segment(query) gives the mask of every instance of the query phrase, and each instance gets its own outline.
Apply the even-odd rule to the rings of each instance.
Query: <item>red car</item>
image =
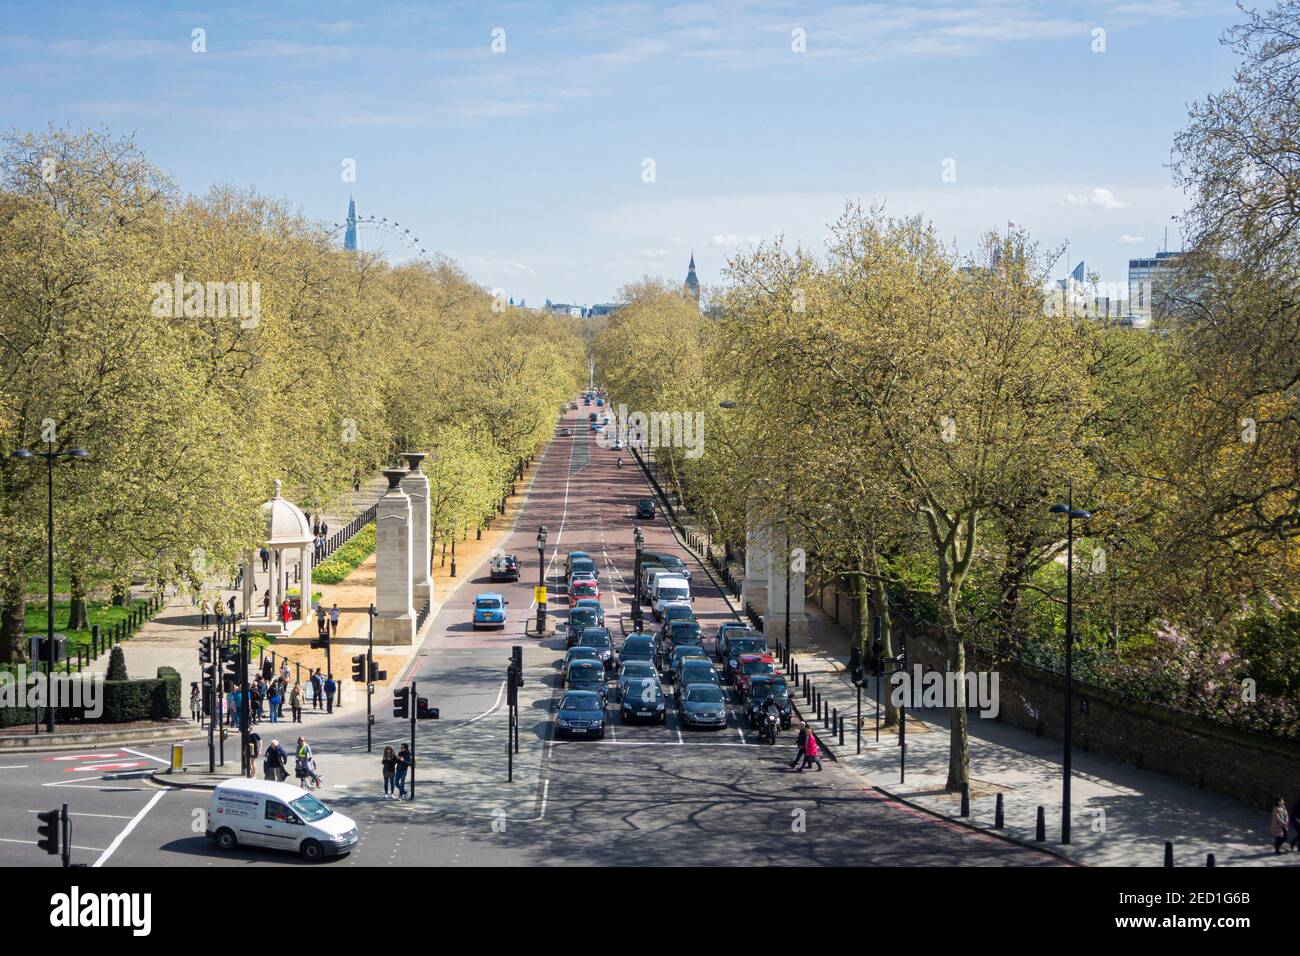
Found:
[[[593,580],[578,580],[570,587],[568,593],[568,602],[571,609],[579,600],[587,598],[600,599],[599,585]]]
[[[738,659],[735,676],[735,681],[738,694],[743,701],[749,690],[750,677],[756,674],[763,675],[776,675],[775,658],[768,654],[744,654]]]

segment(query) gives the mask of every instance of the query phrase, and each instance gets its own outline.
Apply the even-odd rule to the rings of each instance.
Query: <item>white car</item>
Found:
[[[256,846],[297,852],[305,859],[312,862],[349,852],[358,841],[358,828],[352,819],[329,808],[313,794],[291,784],[255,779],[240,779],[221,782],[213,791],[205,834],[224,850],[232,850],[238,846]]]
[[[689,607],[692,603],[689,581],[685,578],[677,575],[667,574],[660,574],[655,577],[652,602],[654,615],[657,620],[662,619],[664,609],[671,605],[684,605]]]

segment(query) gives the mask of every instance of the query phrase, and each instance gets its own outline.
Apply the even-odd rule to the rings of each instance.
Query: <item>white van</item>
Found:
[[[661,619],[665,607],[676,604],[690,606],[692,600],[689,581],[682,576],[665,573],[659,573],[654,577],[652,602],[655,619]]]
[[[331,810],[311,793],[286,783],[252,779],[238,779],[218,783],[211,799],[206,836],[215,841],[219,849],[230,850],[241,845],[296,851],[306,860],[315,862],[327,857],[346,853],[358,842],[358,830],[353,820],[342,814]]]

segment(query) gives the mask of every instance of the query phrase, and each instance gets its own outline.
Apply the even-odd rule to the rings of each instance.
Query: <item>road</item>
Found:
[[[597,446],[581,404],[562,420],[573,435],[556,437],[545,450],[506,550],[519,555],[522,571],[519,583],[490,584],[485,565],[463,569],[467,580],[442,606],[406,678],[441,711],[441,719],[418,724],[416,799],[404,802],[382,800],[377,752],[407,739],[408,724],[391,717],[391,698],[376,699],[376,752],[367,756],[363,718],[341,716],[314,723],[311,741],[326,782],[320,796],[358,822],[361,840],[354,852],[325,866],[452,865],[1057,865],[1056,858],[945,822],[881,797],[862,779],[826,760],[824,772],[792,772],[793,734],[783,734],[776,747],[760,745],[732,711],[725,730],[683,730],[671,706],[665,726],[621,726],[616,715],[605,740],[555,741],[551,734],[551,709],[557,697],[563,632],[541,641],[525,635],[538,569],[536,528],[547,525],[546,576],[555,600],[567,551],[584,549],[597,559],[607,620],[618,643],[630,628],[635,524],[643,528],[646,550],[676,553],[692,568],[697,613],[706,637],[733,612],[706,570],[680,545],[663,517],[636,523],[632,506],[650,490],[628,455]],[[141,746],[75,754],[0,755],[0,865],[55,865],[36,849],[36,812],[67,801],[73,814],[74,860],[105,866],[303,865],[294,855],[249,849],[222,855],[201,835],[209,792],[154,786],[146,770],[167,757],[161,747]],[[513,782],[506,783],[505,666],[513,644],[524,645],[525,685],[520,692],[521,738]],[[500,590],[509,602],[510,619],[504,631],[474,631],[468,622],[476,593]],[[290,744],[296,731],[288,723],[280,731]],[[550,604],[553,620],[566,618]]]

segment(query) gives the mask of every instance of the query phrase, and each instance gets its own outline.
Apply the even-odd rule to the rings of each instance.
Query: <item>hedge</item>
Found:
[[[56,707],[56,723],[122,723],[146,720],[160,721],[180,718],[181,709],[181,678],[179,673],[171,667],[158,667],[157,678],[117,681],[104,681],[101,688],[103,712],[96,720],[87,718],[82,708]],[[30,707],[2,707],[0,711],[0,727],[34,724],[36,714]]]

